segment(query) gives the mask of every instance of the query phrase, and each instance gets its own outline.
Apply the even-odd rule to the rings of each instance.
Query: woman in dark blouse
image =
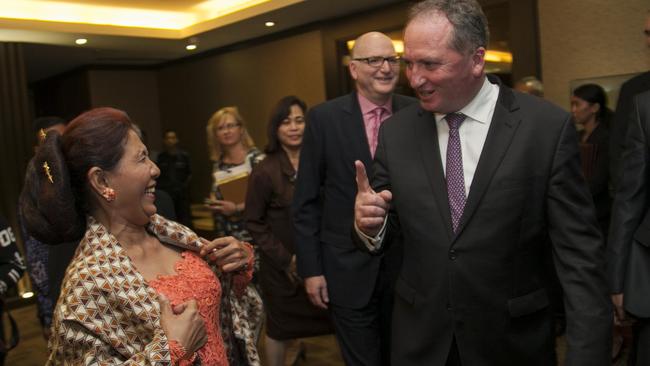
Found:
[[[571,97],[571,110],[576,124],[581,127],[579,138],[583,173],[586,179],[594,201],[597,215],[604,237],[607,237],[611,206],[611,198],[609,192],[609,181],[610,175],[608,162],[609,158],[609,132],[607,127],[608,111],[606,104],[606,94],[602,87],[596,84],[584,84],[574,90]]]
[[[268,145],[266,149],[266,158],[253,169],[247,192],[245,217],[246,226],[260,250],[260,272],[259,277],[267,318],[265,348],[269,366],[283,365],[287,346],[290,340],[298,338],[332,333],[333,330],[326,311],[315,307],[309,302],[303,285],[296,273],[296,264],[290,210],[304,130],[306,106],[304,102],[292,95],[280,100],[272,114],[268,126]]]

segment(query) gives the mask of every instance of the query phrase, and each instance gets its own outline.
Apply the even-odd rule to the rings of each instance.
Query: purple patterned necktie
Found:
[[[449,129],[449,135],[446,158],[446,179],[449,205],[451,210],[452,226],[453,232],[456,233],[464,208],[466,200],[466,196],[463,171],[462,153],[459,132],[459,128],[461,124],[465,119],[465,115],[456,113],[452,113],[445,116]]]

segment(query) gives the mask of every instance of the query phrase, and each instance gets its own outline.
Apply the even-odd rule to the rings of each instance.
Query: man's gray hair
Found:
[[[453,32],[449,47],[461,53],[470,52],[479,47],[487,48],[489,38],[489,34],[487,18],[483,12],[481,7],[476,0],[425,0],[412,6],[410,10],[407,24],[413,21],[432,16],[437,13],[445,15],[453,27]]]

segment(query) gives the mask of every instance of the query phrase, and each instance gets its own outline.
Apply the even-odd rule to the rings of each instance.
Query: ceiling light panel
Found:
[[[182,10],[166,10],[138,7],[135,0],[131,6],[109,6],[104,2],[98,2],[94,4],[90,2],[43,0],[13,0],[9,1],[1,1],[0,12],[0,18],[17,20],[53,22],[140,28],[172,30],[179,31],[197,24],[272,2],[271,0],[208,0],[195,4],[190,4]],[[283,3],[287,1],[279,1]]]
[[[196,15],[192,13],[120,7],[102,6],[89,4],[71,3],[59,1],[14,0],[0,6],[0,18],[69,23],[76,23],[98,25],[108,25],[129,27],[180,30],[197,22]]]

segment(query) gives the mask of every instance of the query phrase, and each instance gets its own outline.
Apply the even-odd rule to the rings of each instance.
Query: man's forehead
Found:
[[[384,55],[389,56],[395,54],[395,50],[391,41],[387,39],[375,39],[373,40],[369,40],[359,45],[355,48],[354,52],[356,57],[380,56]]]
[[[444,21],[437,21],[428,19],[410,22],[405,30],[404,37],[404,42],[405,52],[410,49],[412,51],[417,48],[428,48],[433,50],[442,48],[446,49],[449,42],[449,38],[452,34],[453,28],[449,22],[445,18]]]

